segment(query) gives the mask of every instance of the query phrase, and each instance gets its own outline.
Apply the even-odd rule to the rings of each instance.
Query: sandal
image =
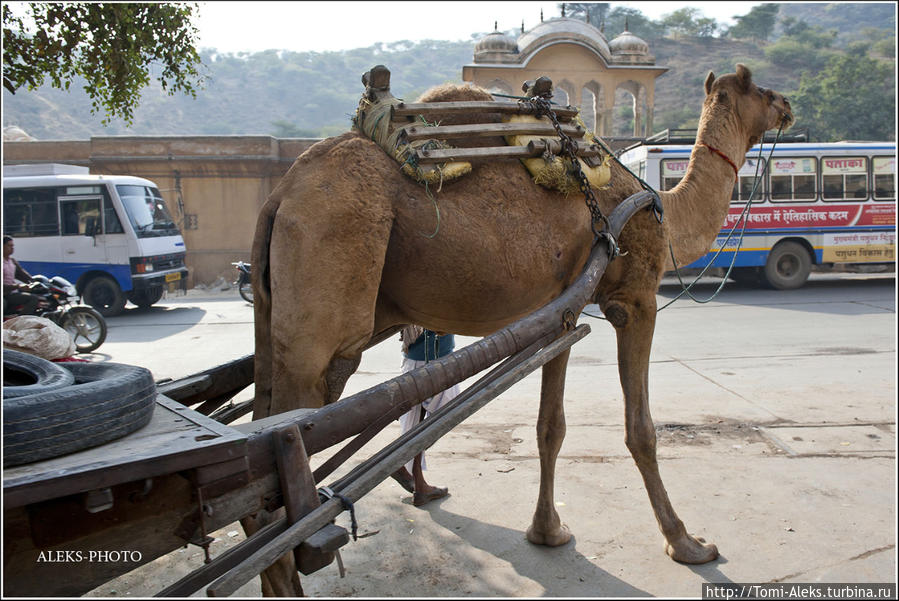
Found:
[[[417,492],[413,493],[413,505],[417,507],[424,505],[434,500],[448,496],[448,488],[436,488],[428,493],[419,493]]]

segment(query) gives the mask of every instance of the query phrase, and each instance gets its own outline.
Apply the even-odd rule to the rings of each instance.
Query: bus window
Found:
[[[676,186],[684,176],[689,162],[688,158],[680,159],[666,159],[661,161],[661,183],[660,190],[670,190]]]
[[[731,200],[732,203],[742,203],[748,201],[751,196],[757,180],[756,174],[761,175],[764,169],[764,163],[756,159],[747,159],[743,166],[740,170],[738,179],[735,183]],[[759,201],[764,199],[763,180],[758,186],[753,197],[753,201]]]
[[[40,189],[12,189],[4,190],[4,233],[16,237],[54,236],[59,234],[59,220],[55,188],[42,188]]]
[[[784,202],[816,200],[817,193],[816,160],[810,156],[800,158],[774,158],[771,162],[769,172],[769,187],[771,200]]]
[[[874,197],[875,200],[896,200],[896,156],[890,157],[873,157]]]
[[[138,238],[174,235],[178,233],[177,227],[173,221],[158,190],[154,187],[130,185],[117,185],[116,188],[125,210]]]
[[[856,199],[863,200],[867,198],[867,157],[822,157],[822,195],[824,200],[835,200]]]
[[[60,199],[60,212],[62,216],[62,235],[84,235],[88,236],[102,233],[100,218],[100,198],[92,198],[88,199]]]

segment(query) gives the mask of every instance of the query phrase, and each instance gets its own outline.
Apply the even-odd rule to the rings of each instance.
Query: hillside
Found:
[[[471,61],[474,42],[427,41],[416,43],[404,41],[339,52],[268,52],[223,55],[212,50],[201,51],[207,82],[195,99],[183,96],[168,96],[155,84],[145,90],[130,127],[118,120],[104,127],[100,115],[91,115],[89,98],[76,82],[67,93],[46,84],[34,91],[20,90],[14,95],[3,90],[3,126],[17,125],[37,139],[86,139],[93,135],[219,135],[268,134],[280,137],[323,137],[347,130],[362,90],[360,75],[378,62],[387,65],[393,73],[392,89],[397,96],[411,100],[428,87],[448,81],[460,81],[462,65]],[[659,63],[670,70],[656,81],[655,129],[695,126],[703,98],[702,83],[709,70],[719,73],[732,72],[737,61],[749,65],[757,82],[791,95],[799,89],[803,72],[819,70],[821,65],[782,58],[800,56],[788,44],[822,43],[823,33],[809,42],[788,38],[780,25],[773,34],[771,43],[737,40],[726,37],[654,37],[647,40]],[[825,40],[832,48],[811,48],[810,56],[825,57],[845,53],[844,49],[864,35],[882,44],[891,42],[895,54],[895,19],[892,4],[782,4],[779,18],[789,17],[806,22],[813,32],[837,29],[836,37]],[[622,103],[617,134],[628,135],[629,103]],[[896,137],[891,123],[884,124],[881,137]],[[777,56],[772,49],[787,48]]]

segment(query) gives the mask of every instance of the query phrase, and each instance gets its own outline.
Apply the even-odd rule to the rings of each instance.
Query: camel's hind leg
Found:
[[[329,210],[298,210],[284,201],[274,224],[270,254],[271,290],[271,414],[301,407],[318,407],[335,399],[349,374],[355,369],[363,347],[371,337],[374,326],[376,301],[392,223],[390,201],[369,196],[367,211],[355,211],[353,206],[340,205]],[[305,206],[322,204],[321,198],[304,199]]]
[[[571,538],[570,530],[561,522],[554,505],[554,486],[555,464],[566,430],[563,405],[564,383],[570,351],[570,348],[543,366],[541,395],[537,429],[537,437],[540,461],[540,482],[537,506],[530,526],[526,534],[528,540],[533,543],[551,546],[566,544]]]
[[[680,562],[695,564],[704,563],[714,559],[719,555],[716,547],[688,534],[683,523],[673,509],[660,475],[656,455],[656,436],[648,401],[648,368],[656,311],[653,297],[638,303],[626,305],[614,301],[601,308],[616,328],[618,347],[619,373],[625,401],[626,444],[639,469],[659,526],[666,540],[665,549],[668,555]]]

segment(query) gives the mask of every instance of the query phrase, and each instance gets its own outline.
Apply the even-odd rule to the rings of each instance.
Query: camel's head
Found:
[[[705,81],[706,107],[710,104],[727,106],[731,108],[749,133],[749,147],[758,142],[766,130],[782,128],[786,129],[793,123],[794,119],[789,101],[781,94],[769,89],[758,86],[752,82],[752,76],[750,70],[742,64],[736,64],[736,73],[717,77],[710,71]]]

